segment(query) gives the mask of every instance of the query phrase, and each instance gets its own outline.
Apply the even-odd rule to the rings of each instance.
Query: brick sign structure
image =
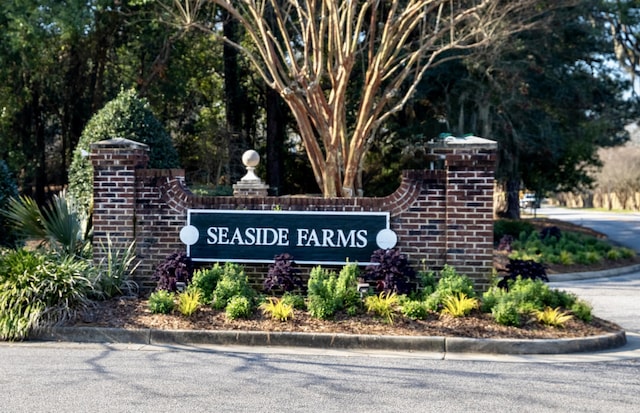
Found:
[[[94,260],[102,259],[99,245],[107,243],[107,235],[122,247],[135,240],[137,256],[141,261],[134,278],[146,290],[155,288],[154,268],[171,253],[187,250],[180,238],[180,232],[186,226],[189,210],[268,211],[278,210],[290,212],[300,211],[350,213],[376,212],[389,214],[389,227],[397,236],[396,248],[408,256],[411,263],[417,268],[441,269],[446,263],[474,279],[477,288],[488,286],[493,266],[493,196],[497,143],[484,139],[471,137],[438,140],[431,143],[424,170],[403,171],[400,187],[389,196],[377,198],[339,198],[251,196],[199,197],[190,192],[184,181],[184,171],[147,169],[148,158],[146,145],[123,139],[113,139],[92,144],[90,157],[94,167]],[[245,264],[246,272],[258,285],[266,274],[266,264]]]

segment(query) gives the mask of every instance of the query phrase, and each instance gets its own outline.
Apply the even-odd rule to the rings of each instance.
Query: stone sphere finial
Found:
[[[254,150],[247,150],[242,156],[242,161],[245,166],[254,168],[258,165],[260,161],[260,157],[258,153]]]

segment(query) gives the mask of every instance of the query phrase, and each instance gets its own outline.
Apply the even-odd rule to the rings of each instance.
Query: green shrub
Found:
[[[299,294],[295,294],[290,292],[285,292],[281,298],[282,303],[285,304],[290,305],[293,309],[306,310],[306,305],[305,300],[303,296]]]
[[[200,291],[194,288],[188,288],[187,290],[182,292],[178,294],[178,310],[183,316],[189,317],[196,312],[200,305],[201,301],[201,295]]]
[[[60,256],[22,249],[8,252],[0,256],[0,340],[19,340],[25,338],[31,330],[69,320],[80,310],[84,309],[89,302],[88,297],[92,290],[92,268],[89,261],[70,256]]]
[[[567,322],[573,318],[573,316],[567,312],[563,312],[559,307],[554,308],[546,307],[542,310],[535,310],[533,313],[538,321],[539,322],[547,326],[559,327],[563,327]]]
[[[394,293],[388,293],[382,292],[378,295],[369,296],[365,298],[365,306],[368,312],[371,312],[380,317],[386,322],[393,325],[393,319],[395,308],[399,300],[398,296]]]
[[[126,248],[122,249],[116,248],[113,244],[109,235],[107,237],[107,245],[100,245],[104,258],[103,257],[97,267],[98,275],[95,281],[96,291],[100,298],[109,298],[118,295],[127,295],[132,296],[137,295],[139,289],[137,283],[130,279],[137,267],[139,263],[135,263],[135,242],[133,242]]]
[[[520,314],[516,305],[515,302],[506,300],[501,300],[493,307],[491,311],[494,318],[497,323],[502,325],[509,326],[514,326],[519,327],[521,324]]]
[[[362,301],[358,289],[358,280],[359,270],[357,265],[352,263],[344,266],[339,273],[336,284],[335,296],[338,311],[345,308],[350,315],[354,315],[360,307]]]
[[[92,203],[93,185],[93,167],[87,155],[90,151],[90,145],[98,141],[116,138],[123,138],[149,145],[149,168],[179,168],[179,162],[177,152],[174,147],[170,136],[152,112],[146,99],[137,97],[136,92],[132,89],[125,91],[121,91],[115,99],[109,102],[90,119],[82,133],[77,146],[74,151],[72,162],[69,169],[69,193],[80,203],[80,207],[88,214]]]
[[[255,295],[253,290],[248,283],[247,277],[242,266],[234,263],[226,262],[223,268],[224,272],[217,284],[213,294],[213,298],[211,303],[214,308],[219,309],[224,309],[233,297],[238,296],[243,296],[249,299],[253,299]]]
[[[468,315],[470,312],[478,307],[478,301],[476,298],[468,297],[463,293],[457,293],[452,295],[444,297],[443,302],[443,307],[441,312],[444,314],[447,314],[453,317],[462,317]]]
[[[248,318],[252,315],[253,311],[251,300],[245,296],[237,295],[230,298],[225,308],[225,314],[229,319]]]
[[[459,274],[453,266],[445,265],[439,274],[440,277],[435,287],[435,291],[426,298],[425,302],[429,310],[436,311],[441,307],[445,298],[453,295],[462,293],[471,298],[476,296],[472,280],[465,275]]]
[[[269,316],[271,318],[280,321],[286,321],[294,317],[294,307],[280,299],[273,297],[259,305],[264,314]]]
[[[191,282],[191,286],[199,291],[202,296],[202,302],[205,304],[210,304],[213,299],[213,294],[218,282],[222,277],[224,273],[224,267],[217,263],[216,262],[212,268],[203,268],[195,270]]]
[[[430,312],[425,302],[416,300],[409,300],[404,302],[401,306],[401,313],[406,317],[415,320],[423,320],[427,318]]]
[[[324,269],[320,266],[316,266],[311,270],[308,285],[307,307],[311,316],[320,319],[327,319],[333,316],[338,309],[339,304],[335,294],[337,282],[337,278],[335,272]]]
[[[62,254],[82,256],[86,257],[90,256],[89,224],[88,217],[82,213],[75,200],[63,191],[55,196],[41,208],[36,203],[32,198],[24,196],[10,199],[6,209],[2,211],[2,215],[6,218],[9,224],[23,237],[29,239],[41,240],[47,243],[47,246]]]
[[[516,239],[517,239],[523,234],[528,237],[530,234],[535,232],[535,227],[529,222],[522,220],[515,220],[501,219],[494,222],[494,243],[498,243],[505,235],[509,235]]]
[[[172,312],[175,306],[175,294],[166,290],[158,290],[151,293],[148,302],[150,311],[155,314],[168,314]]]
[[[579,319],[585,322],[591,322],[593,318],[592,313],[592,306],[584,300],[576,300],[569,308],[572,313]]]

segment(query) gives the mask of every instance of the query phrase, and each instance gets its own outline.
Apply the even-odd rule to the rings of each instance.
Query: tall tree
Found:
[[[386,128],[397,136],[418,136],[430,130],[429,139],[445,131],[460,136],[471,133],[499,141],[498,180],[506,190],[508,199],[506,216],[519,217],[519,193],[522,186],[543,195],[551,191],[576,189],[588,185],[590,180],[588,170],[598,164],[597,151],[598,147],[619,144],[625,140],[623,126],[637,115],[635,100],[625,97],[630,85],[610,64],[613,59],[610,39],[604,27],[593,24],[599,1],[584,1],[578,6],[559,10],[551,16],[548,26],[513,36],[509,42],[493,44],[470,57],[459,61],[451,61],[428,73],[418,88],[415,98]]]
[[[405,104],[428,69],[451,58],[454,51],[479,47],[532,26],[533,17],[554,6],[535,0],[508,1],[496,0],[453,2],[446,0],[410,0],[396,1],[374,0],[343,1],[329,0],[248,0],[244,1],[212,0],[239,21],[251,39],[250,47],[225,39],[244,53],[255,66],[266,83],[280,94],[292,111],[318,184],[325,196],[355,196],[359,191],[358,178],[364,155],[382,124]],[[366,68],[360,93],[348,93],[357,66]],[[189,3],[193,9],[202,2],[195,0],[175,0],[180,4]],[[268,19],[269,10],[273,11],[275,19]],[[353,108],[353,113],[348,113],[347,108]]]

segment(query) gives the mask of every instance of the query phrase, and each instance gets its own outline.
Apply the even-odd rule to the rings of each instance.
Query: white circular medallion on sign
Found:
[[[376,236],[376,242],[378,246],[382,249],[389,249],[394,248],[397,242],[397,236],[395,232],[389,229],[380,230]]]
[[[199,237],[199,231],[195,226],[189,225],[184,227],[180,231],[180,239],[184,244],[189,246],[193,245],[197,242]]]

